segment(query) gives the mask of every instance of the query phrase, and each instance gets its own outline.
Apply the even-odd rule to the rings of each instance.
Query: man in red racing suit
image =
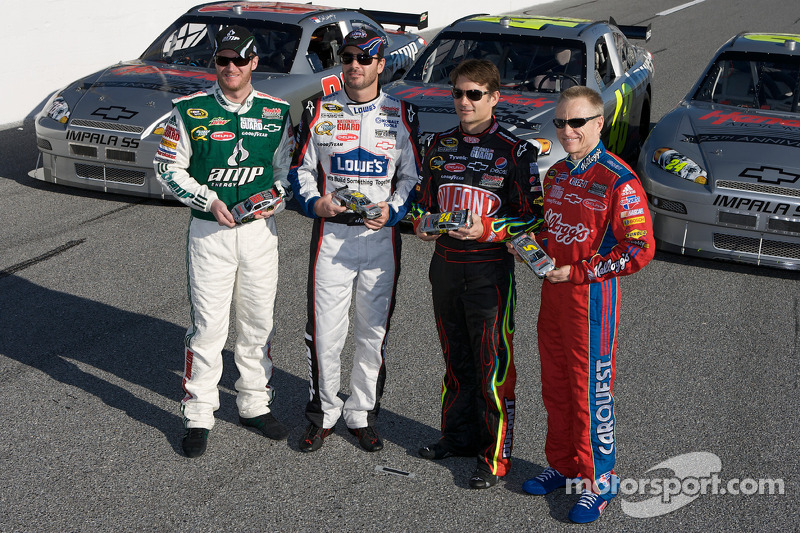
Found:
[[[548,427],[545,451],[550,468],[522,485],[531,494],[545,494],[566,484],[568,478],[583,477],[584,494],[569,514],[574,522],[589,522],[599,517],[606,504],[617,493],[618,477],[613,474],[615,459],[615,424],[613,390],[620,307],[619,277],[637,272],[653,258],[655,249],[651,217],[646,204],[646,195],[638,178],[626,164],[605,149],[600,139],[603,122],[603,102],[595,91],[582,87],[573,87],[562,93],[556,111],[557,137],[570,156],[550,167],[543,181],[545,229],[537,237],[543,247],[553,259],[557,269],[548,273],[542,286],[538,330],[543,400],[548,414]]]

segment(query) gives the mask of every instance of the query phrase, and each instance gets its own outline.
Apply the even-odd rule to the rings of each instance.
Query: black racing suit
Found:
[[[422,214],[468,209],[480,216],[484,231],[477,240],[461,241],[444,234],[437,239],[429,273],[436,322],[446,367],[442,388],[442,446],[458,455],[477,455],[478,467],[499,476],[506,475],[510,465],[515,404],[514,390],[516,378],[513,356],[514,307],[515,301],[514,259],[503,242],[541,225],[541,191],[535,146],[515,137],[493,120],[490,128],[478,135],[466,134],[458,127],[436,135],[430,141],[424,158],[414,214],[416,230]]]

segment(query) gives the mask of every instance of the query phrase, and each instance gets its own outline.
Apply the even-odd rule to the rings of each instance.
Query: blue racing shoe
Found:
[[[568,479],[552,467],[547,467],[544,471],[537,476],[528,480],[523,483],[522,487],[525,492],[535,495],[545,495],[555,490],[566,486]]]

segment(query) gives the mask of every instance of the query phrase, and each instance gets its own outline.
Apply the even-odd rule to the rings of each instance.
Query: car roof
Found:
[[[286,23],[297,24],[307,18],[319,15],[329,14],[333,11],[344,11],[353,12],[357,10],[334,7],[307,4],[280,2],[256,2],[223,1],[199,5],[192,8],[185,14],[211,16],[224,14],[229,15],[236,13],[236,16],[245,19],[273,21],[279,23]]]
[[[737,35],[731,39],[722,47],[720,51],[737,51],[761,53],[775,53],[800,56],[800,34],[768,33],[749,33],[745,32]]]
[[[533,16],[500,16],[474,15],[460,19],[447,27],[442,31],[451,31],[489,33],[506,33],[516,35],[541,35],[549,37],[575,39],[580,37],[583,32],[593,26],[597,26],[607,32],[608,23],[583,19],[559,17]]]

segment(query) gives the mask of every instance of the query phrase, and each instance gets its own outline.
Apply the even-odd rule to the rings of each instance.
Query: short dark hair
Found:
[[[450,73],[450,79],[451,85],[455,86],[458,77],[462,76],[477,84],[486,86],[487,90],[492,93],[500,91],[500,76],[499,71],[496,65],[490,61],[483,59],[467,59],[458,64]]]

